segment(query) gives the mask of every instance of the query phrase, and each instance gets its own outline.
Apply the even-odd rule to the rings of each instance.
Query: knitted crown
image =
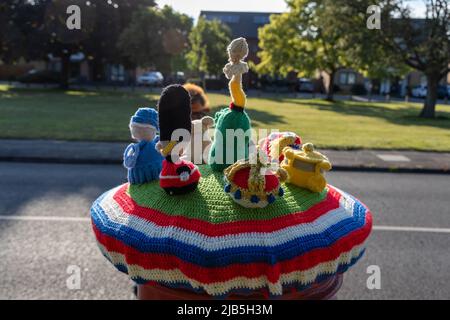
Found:
[[[135,124],[149,125],[153,127],[157,130],[159,130],[158,117],[158,113],[155,109],[151,108],[139,108],[133,116],[131,117],[130,124],[134,123]]]
[[[256,157],[256,163],[251,163],[247,160],[240,160],[224,170],[224,179],[226,183],[224,190],[234,201],[243,206],[249,208],[262,208],[275,201],[277,196],[283,196],[284,191],[280,184],[287,179],[287,172],[281,168],[275,173],[271,171],[261,162],[259,157]]]
[[[191,133],[191,112],[190,97],[188,91],[180,85],[170,85],[164,89],[159,100],[158,105],[159,116],[160,138],[161,141],[170,141],[173,132],[177,129],[184,129]]]

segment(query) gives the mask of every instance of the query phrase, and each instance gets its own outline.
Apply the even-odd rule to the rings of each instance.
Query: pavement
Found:
[[[89,209],[93,201],[105,191],[125,181],[127,172],[119,165],[106,165],[0,162],[0,279],[0,299],[133,299],[132,284],[127,276],[115,270],[101,254],[95,243],[89,219]],[[377,172],[348,172],[332,171],[327,176],[330,183],[360,198],[373,211],[374,229],[367,242],[367,249],[363,259],[345,274],[343,287],[338,294],[338,299],[450,299],[450,252],[448,248],[450,237],[450,213],[448,195],[450,180],[447,175]],[[367,289],[368,271],[373,264],[380,268],[381,289]],[[68,286],[74,269],[81,275],[79,289]]]
[[[40,162],[47,163],[86,164],[120,164],[122,160],[122,155],[127,143],[103,142],[81,142],[46,140],[0,140],[0,161]],[[450,173],[450,153],[438,152],[424,152],[404,150],[341,150],[321,149],[321,151],[329,157],[333,165],[334,170],[359,171],[417,172],[438,173]]]

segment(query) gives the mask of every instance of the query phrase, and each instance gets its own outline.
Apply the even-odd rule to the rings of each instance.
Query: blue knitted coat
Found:
[[[163,156],[154,148],[159,141],[159,136],[157,136],[151,141],[141,141],[137,143],[130,144],[126,149],[124,153],[124,165],[128,170],[128,181],[132,184],[143,184],[154,180],[158,180],[162,167]]]

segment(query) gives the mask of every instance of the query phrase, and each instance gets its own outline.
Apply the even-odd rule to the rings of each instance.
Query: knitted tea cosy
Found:
[[[315,150],[313,143],[305,143],[300,151],[289,146],[285,147],[281,153],[286,157],[280,166],[288,172],[288,182],[315,192],[320,192],[326,187],[327,183],[325,177],[325,172],[331,170],[331,164],[326,156]]]
[[[197,292],[205,292],[214,297],[225,297],[231,293],[248,293],[260,291],[271,296],[279,296],[288,290],[302,290],[317,282],[324,281],[339,273],[343,273],[360,259],[364,252],[364,242],[371,231],[372,219],[368,208],[354,197],[330,185],[320,193],[314,193],[291,184],[284,184],[284,197],[265,208],[247,209],[238,205],[223,191],[222,174],[212,171],[208,165],[199,166],[202,176],[197,189],[189,194],[172,197],[165,194],[156,181],[142,185],[122,185],[103,194],[92,206],[91,213],[93,228],[101,251],[107,259],[121,271],[127,273],[136,283],[150,285],[154,283],[173,288],[188,288]]]
[[[229,86],[232,101],[230,107],[216,113],[215,133],[207,164],[199,165],[179,158],[183,153],[185,139],[173,135],[179,128],[191,133],[191,107],[189,94],[182,86],[173,85],[164,89],[158,104],[160,137],[156,147],[164,159],[158,180],[135,184],[142,176],[130,176],[130,182],[107,191],[94,202],[91,208],[92,226],[101,252],[114,266],[140,285],[158,285],[168,288],[187,289],[221,299],[232,294],[246,294],[261,293],[266,296],[277,297],[296,290],[305,292],[337,279],[361,258],[365,250],[365,242],[372,229],[372,217],[368,208],[356,198],[326,183],[323,172],[331,169],[331,164],[325,156],[316,151],[311,143],[305,143],[300,151],[301,140],[295,133],[283,133],[264,142],[255,163],[249,153],[250,135],[228,137],[227,131],[250,131],[250,120],[245,111],[246,97],[242,89],[242,74],[249,69],[243,60],[249,51],[245,38],[234,39],[228,48],[229,62],[223,71],[230,80]],[[138,155],[146,155],[146,144],[139,143],[126,152],[126,167],[134,167],[140,164]],[[155,124],[145,112],[138,112],[132,120],[139,129],[140,123]],[[274,150],[281,150],[285,159],[280,159]],[[131,130],[138,135],[147,136],[145,131]],[[216,162],[217,157],[223,157],[223,162]],[[229,144],[226,139],[233,139],[235,143]]]

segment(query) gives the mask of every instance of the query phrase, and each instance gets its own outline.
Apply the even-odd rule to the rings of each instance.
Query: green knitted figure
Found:
[[[240,149],[243,141],[238,141],[237,136],[241,137],[241,135],[233,136],[233,143],[227,139],[227,129],[237,130],[238,129],[243,129],[243,134],[248,133],[251,128],[250,119],[244,110],[240,111],[231,103],[230,108],[222,109],[215,114],[215,121],[216,125],[214,137],[214,141],[211,147],[209,157],[209,164],[214,171],[222,171],[230,165],[241,159],[247,159],[249,154],[249,148],[250,138],[249,134],[246,134],[244,139],[244,150]]]
[[[248,72],[248,64],[242,61],[248,54],[248,44],[244,38],[239,38],[232,41],[228,47],[229,63],[225,66],[223,70],[228,80],[230,79],[229,86],[232,102],[229,108],[223,109],[215,114],[215,121],[216,125],[215,129],[214,140],[211,147],[208,161],[211,167],[215,171],[222,171],[230,165],[241,159],[247,159],[249,154],[249,146],[251,138],[250,133],[251,126],[250,119],[244,109],[246,105],[246,97],[242,87],[242,74]],[[235,135],[229,132],[227,138],[227,129],[234,129]],[[237,141],[245,136],[244,141]],[[231,137],[235,141],[228,141]]]

